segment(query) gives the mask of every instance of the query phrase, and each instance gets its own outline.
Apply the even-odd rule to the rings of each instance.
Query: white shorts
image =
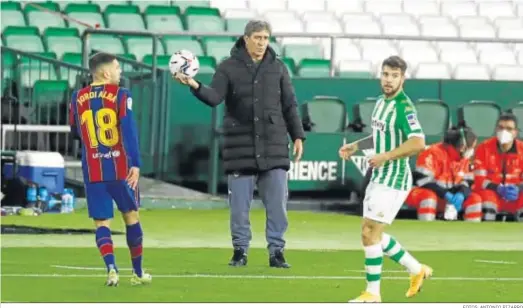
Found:
[[[403,205],[408,196],[409,191],[406,191],[394,189],[382,184],[370,182],[366,189],[365,198],[363,202],[363,217],[372,220],[390,225]]]

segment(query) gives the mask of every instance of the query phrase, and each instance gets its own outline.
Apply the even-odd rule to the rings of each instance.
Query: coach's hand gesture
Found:
[[[138,185],[138,181],[140,172],[139,168],[135,167],[130,168],[127,178],[126,179],[126,180],[130,187],[135,191]]]
[[[176,73],[173,75],[173,79],[174,79],[182,84],[187,85],[188,85],[196,90],[199,86],[198,82],[197,82],[191,77],[187,75],[180,73]]]

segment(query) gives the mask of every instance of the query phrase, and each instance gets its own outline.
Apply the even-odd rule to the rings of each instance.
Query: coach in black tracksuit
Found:
[[[303,149],[304,131],[298,114],[295,93],[286,67],[269,45],[270,25],[263,21],[251,21],[246,25],[244,36],[237,40],[231,51],[231,56],[223,61],[217,68],[210,86],[204,85],[184,75],[177,74],[175,78],[183,84],[189,84],[192,93],[200,100],[213,108],[225,100],[223,160],[228,179],[230,214],[230,224],[234,254],[229,264],[233,266],[242,266],[247,264],[247,253],[252,236],[250,228],[249,211],[256,183],[267,213],[266,236],[270,256],[268,261],[271,267],[289,268],[282,253],[285,245],[284,234],[288,225],[286,207],[288,193],[287,184],[287,171],[290,167],[289,150],[289,134],[294,144],[295,159],[300,159]]]

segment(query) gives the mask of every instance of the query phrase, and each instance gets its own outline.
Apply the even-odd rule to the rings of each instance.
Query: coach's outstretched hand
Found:
[[[180,73],[177,73],[173,75],[173,79],[174,79],[180,83],[185,85],[189,85],[191,87],[195,89],[197,89],[199,86],[198,82],[197,82],[192,78],[184,74]]]
[[[127,178],[126,179],[126,180],[130,187],[135,191],[138,185],[138,181],[140,172],[139,168],[135,167],[130,168]]]

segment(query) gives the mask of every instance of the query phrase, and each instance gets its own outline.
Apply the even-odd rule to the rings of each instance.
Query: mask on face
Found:
[[[501,145],[502,144],[506,144],[512,142],[514,138],[512,134],[508,131],[506,130],[502,130],[498,132],[497,133],[497,138]]]
[[[463,154],[463,158],[468,159],[470,159],[474,154],[474,149],[467,149]]]

